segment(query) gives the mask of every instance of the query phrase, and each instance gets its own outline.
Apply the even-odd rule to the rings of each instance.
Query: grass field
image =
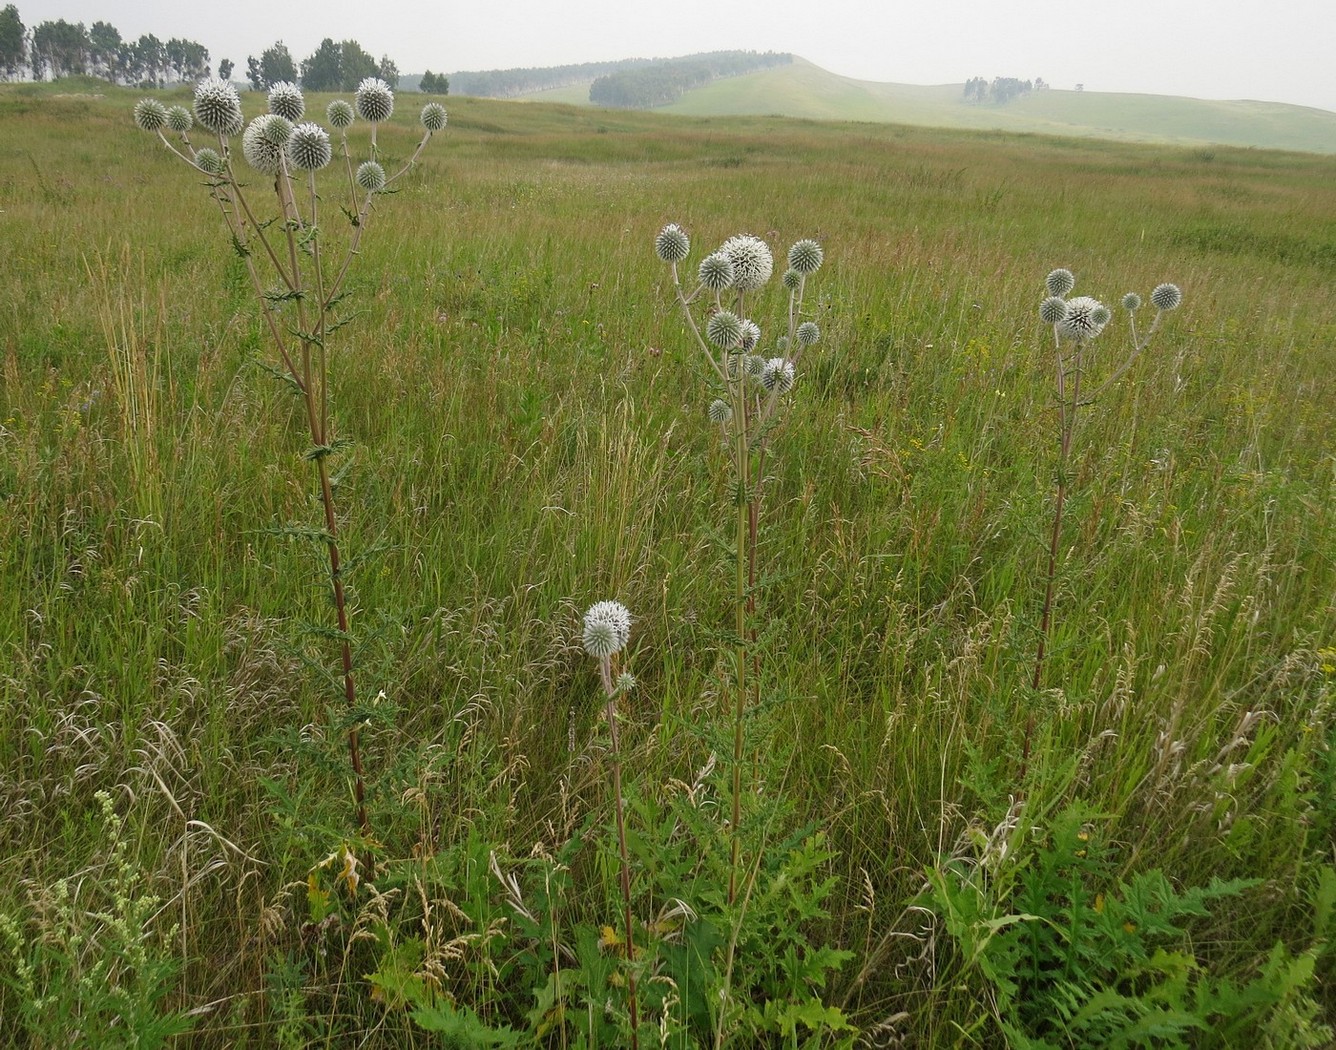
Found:
[[[111,1047],[188,1012],[186,1046],[629,1046],[617,865],[598,667],[580,648],[581,611],[610,597],[636,616],[626,662],[639,681],[621,711],[643,1045],[814,1046],[1325,1046],[1336,1017],[1336,564],[1336,319],[1336,157],[806,120],[676,116],[460,99],[421,162],[376,208],[352,273],[350,321],[330,342],[339,493],[362,707],[350,713],[329,690],[328,567],[289,527],[318,519],[296,400],[269,372],[270,339],[203,181],[132,124],[130,92],[42,85],[0,87],[0,295],[0,1014],[19,1045],[54,1045],[77,1033]],[[755,597],[760,700],[746,720],[743,858],[750,892],[727,902],[733,491],[706,405],[712,396],[652,243],[667,221],[690,231],[695,262],[732,233],[824,245],[805,309],[821,325],[768,458]],[[1046,273],[1061,266],[1104,303],[1173,280],[1185,294],[1145,355],[1083,411],[1073,455],[1045,687],[1031,689],[1057,466],[1052,335],[1037,319]],[[362,728],[373,842],[356,831],[344,739],[350,720]],[[1129,340],[1119,309],[1088,362],[1092,385],[1115,371]],[[379,133],[388,168],[416,143],[410,102]],[[773,283],[755,306],[769,340],[782,298]]]
[[[961,84],[923,86],[862,81],[839,76],[799,58],[793,63],[715,82],[691,91],[663,111],[698,116],[779,115],[805,119],[883,122],[942,128],[964,128],[1192,146],[1227,145],[1336,154],[1336,113],[1312,108],[1255,101],[1218,101],[1176,97],[1057,89],[1032,93],[1005,106],[965,104]],[[533,97],[550,102],[589,104],[587,84],[542,93]]]

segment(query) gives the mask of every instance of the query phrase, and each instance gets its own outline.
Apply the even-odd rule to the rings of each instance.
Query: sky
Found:
[[[14,3],[28,28],[48,20],[109,21],[128,39],[147,33],[196,41],[209,49],[213,64],[230,57],[243,78],[247,59],[282,40],[299,64],[327,37],[356,40],[377,59],[388,54],[402,74],[565,64],[736,49],[791,52],[837,74],[865,80],[914,84],[958,83],[975,76],[1041,77],[1055,88],[1126,92],[1283,102],[1336,111],[1336,69],[1330,56],[1336,36],[1336,2],[1325,0],[1101,0],[1066,5],[1040,0],[929,0],[920,7],[883,0],[731,0],[678,0],[668,4],[632,0],[505,0],[451,5],[435,0],[322,0],[234,0],[229,4],[183,4],[178,0],[4,0]]]

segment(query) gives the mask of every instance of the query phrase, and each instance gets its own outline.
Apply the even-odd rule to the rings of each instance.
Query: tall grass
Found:
[[[520,920],[488,860],[571,923],[602,924],[620,911],[617,868],[584,829],[610,811],[606,781],[582,748],[599,716],[597,677],[579,644],[579,610],[606,593],[636,609],[636,688],[617,726],[635,829],[669,799],[710,800],[709,755],[719,753],[718,638],[731,610],[710,525],[727,496],[713,436],[698,422],[701,361],[685,339],[652,238],[670,220],[711,244],[746,224],[776,247],[813,235],[828,252],[811,308],[823,331],[770,471],[762,560],[781,569],[756,598],[772,631],[760,776],[784,805],[769,815],[777,840],[822,826],[834,885],[809,938],[855,952],[825,994],[862,1028],[915,1045],[997,1045],[995,1019],[920,906],[927,870],[997,831],[1021,837],[1075,799],[1093,810],[1122,876],[1156,867],[1184,887],[1237,876],[1263,880],[1197,931],[1215,971],[1244,979],[1279,939],[1298,953],[1312,944],[1336,817],[1330,650],[1336,645],[1331,409],[1336,393],[1327,244],[1336,213],[1332,160],[1220,149],[1208,160],[1182,150],[881,127],[670,118],[457,99],[442,144],[406,177],[351,280],[358,315],[344,331],[330,396],[354,447],[343,483],[347,549],[368,553],[349,577],[350,599],[369,635],[361,679],[382,713],[364,729],[370,817],[388,857],[417,858],[375,904],[423,931],[444,989],[512,1023],[534,1004],[497,932]],[[348,790],[297,623],[325,618],[321,567],[271,528],[307,512],[289,401],[257,366],[267,352],[245,280],[189,175],[128,121],[134,95],[66,99],[33,87],[0,90],[0,190],[6,258],[0,274],[0,911],[28,914],[55,880],[107,871],[97,790],[111,791],[135,866],[164,905],[156,921],[179,972],[168,1007],[198,1012],[195,1039],[223,1046],[345,1040],[411,1045],[414,1030],[393,1000],[368,994],[369,945],[312,914],[311,877],[335,899],[346,890],[322,863],[345,836]],[[1034,311],[1034,277],[1065,264],[1106,301],[1173,276],[1186,305],[1082,425],[1065,525],[1075,555],[1063,559],[1021,824],[1009,826],[1040,604],[1051,486],[1051,365]],[[379,130],[388,168],[417,141],[406,117]],[[641,921],[665,901],[638,883]]]

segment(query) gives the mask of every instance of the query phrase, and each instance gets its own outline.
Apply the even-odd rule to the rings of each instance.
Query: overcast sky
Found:
[[[326,37],[356,40],[377,58],[388,54],[402,73],[540,66],[730,49],[789,51],[836,73],[860,79],[915,84],[955,83],[974,76],[1042,77],[1054,87],[1191,96],[1200,98],[1280,101],[1336,111],[1336,0],[1129,0],[1060,4],[1038,0],[932,0],[912,5],[883,0],[680,0],[648,4],[637,0],[501,0],[448,5],[436,0],[250,0],[192,5],[175,0],[12,0],[29,28],[45,20],[108,21],[131,40],[145,33],[194,40],[209,49],[213,64],[231,57],[242,79],[247,60],[281,39],[299,64]]]

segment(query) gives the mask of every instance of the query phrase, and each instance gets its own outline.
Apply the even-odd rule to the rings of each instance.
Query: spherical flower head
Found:
[[[802,275],[808,275],[819,269],[823,261],[823,252],[820,246],[816,241],[809,239],[803,239],[792,245],[788,252],[788,267]]]
[[[352,105],[343,99],[336,99],[329,103],[327,110],[327,118],[330,125],[337,130],[345,130],[353,123],[355,114]]]
[[[1181,290],[1175,285],[1171,283],[1162,283],[1153,290],[1150,297],[1152,305],[1161,311],[1169,311],[1175,309],[1181,304],[1182,298]]]
[[[1092,297],[1083,296],[1066,301],[1067,312],[1062,321],[1058,322],[1058,332],[1064,338],[1078,342],[1083,342],[1097,336],[1107,322],[1109,313],[1106,307]],[[1098,320],[1102,316],[1104,321]]]
[[[774,260],[770,249],[764,241],[751,235],[739,235],[730,238],[721,246],[720,252],[732,262],[734,271],[733,286],[740,291],[748,291],[760,288],[769,280],[773,272]]]
[[[723,349],[733,349],[739,346],[743,333],[743,322],[736,314],[726,310],[721,310],[709,318],[706,328],[706,337],[714,345]]]
[[[655,251],[660,260],[669,263],[675,263],[683,261],[688,256],[690,249],[689,239],[685,231],[678,225],[670,223],[663,227],[655,237]]]
[[[800,324],[796,329],[795,336],[799,345],[803,347],[809,346],[814,344],[820,339],[820,332],[819,327],[815,322],[807,321]]]
[[[185,134],[192,128],[194,121],[190,111],[183,106],[177,105],[169,108],[166,113],[166,125],[170,130],[179,134]]]
[[[252,120],[246,127],[242,137],[243,154],[248,164],[261,174],[274,175],[280,171],[285,147],[292,130],[291,122],[274,114],[264,114]]]
[[[618,693],[624,694],[632,692],[637,687],[637,682],[634,676],[628,671],[622,671],[618,676],[615,683],[615,688]]]
[[[195,119],[206,130],[228,137],[240,134],[245,124],[238,94],[231,83],[218,78],[207,78],[195,86],[193,107]]]
[[[760,327],[753,320],[742,320],[742,329],[739,346],[742,351],[749,352],[755,349],[761,337]]]
[[[584,615],[583,626],[583,642],[585,650],[592,656],[601,659],[608,657],[622,650],[628,642],[632,616],[623,604],[613,601],[599,601],[590,607]]]
[[[1067,302],[1061,297],[1054,295],[1046,298],[1041,302],[1039,312],[1041,321],[1046,324],[1052,325],[1061,323],[1067,315],[1068,309]]]
[[[1064,297],[1071,292],[1075,284],[1075,278],[1071,271],[1064,269],[1055,269],[1046,276],[1046,288],[1050,296]]]
[[[430,102],[422,107],[419,119],[422,126],[430,133],[439,132],[447,126],[448,115],[444,106],[437,102]]]
[[[358,166],[355,176],[356,182],[361,188],[370,192],[377,192],[383,189],[386,183],[386,174],[383,167],[375,161],[367,161]]]
[[[145,98],[137,102],[133,111],[134,122],[142,130],[150,132],[158,132],[167,122],[167,109],[162,102],[153,98]]]
[[[293,123],[301,120],[305,112],[304,98],[299,88],[293,83],[284,81],[273,84],[268,93],[268,105],[271,113],[281,116]]]
[[[195,156],[195,164],[198,168],[211,175],[222,175],[224,171],[224,166],[221,156],[214,150],[208,147],[197,150]]]
[[[1140,308],[1142,304],[1142,300],[1140,295],[1134,292],[1129,292],[1122,297],[1121,304],[1124,309],[1130,312],[1134,312]]]
[[[714,399],[708,407],[707,414],[710,422],[719,425],[727,424],[732,419],[733,411],[730,405],[722,399]]]
[[[394,98],[392,90],[382,79],[375,77],[367,77],[360,82],[355,93],[355,104],[358,115],[369,123],[377,124],[389,119],[393,111]]]
[[[290,162],[295,169],[306,171],[316,171],[329,164],[332,158],[332,148],[328,133],[320,126],[312,122],[303,122],[294,127],[287,142],[287,151]]]
[[[783,287],[790,292],[796,292],[802,286],[803,276],[797,269],[789,268],[783,274],[781,280]]]
[[[785,393],[792,388],[795,376],[794,365],[782,357],[774,357],[765,362],[760,377],[760,382],[765,390]]]
[[[742,364],[742,372],[751,378],[759,381],[766,365],[766,359],[760,355],[748,354],[743,357]]]
[[[734,267],[732,261],[726,256],[721,253],[714,253],[702,260],[699,269],[699,278],[702,285],[709,290],[718,292],[728,288],[734,282]]]

